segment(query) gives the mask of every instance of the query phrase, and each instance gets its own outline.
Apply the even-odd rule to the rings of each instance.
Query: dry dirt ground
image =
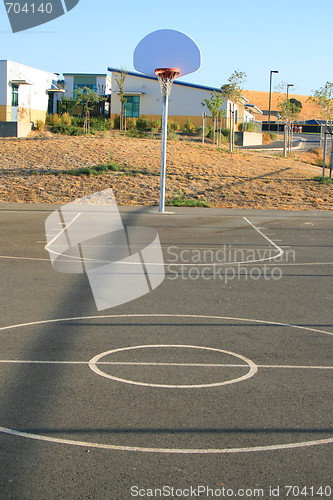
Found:
[[[54,135],[47,132],[33,133],[26,139],[0,139],[0,202],[65,203],[90,193],[112,187],[119,205],[157,205],[159,197],[160,140],[131,138],[112,131],[102,135],[86,137],[73,137]],[[311,164],[316,158],[316,154],[294,153],[292,157],[282,158],[267,152],[262,153],[239,151],[229,153],[227,146],[219,150],[210,144],[203,145],[196,141],[172,140],[168,142],[167,175],[167,200],[181,196],[187,199],[195,199],[207,201],[211,207],[265,208],[333,210],[333,185],[323,185],[313,179],[322,173],[320,168]],[[96,175],[55,175],[58,171],[109,163],[111,159],[132,172],[114,171]]]

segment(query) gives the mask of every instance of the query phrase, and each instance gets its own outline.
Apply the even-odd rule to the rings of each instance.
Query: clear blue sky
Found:
[[[236,68],[247,73],[246,90],[269,90],[269,70],[278,70],[280,74],[274,75],[273,88],[281,82],[294,83],[293,93],[309,94],[323,85],[327,81],[333,81],[332,44],[333,0],[239,0],[235,1],[215,0],[160,0],[80,0],[79,4],[65,15],[49,23],[28,31],[12,34],[4,5],[0,4],[0,59],[8,59],[56,73],[69,72],[106,73],[108,66],[133,70],[132,54],[137,43],[147,34],[158,29],[167,28],[183,31],[193,38],[200,47],[202,54],[202,66],[197,72],[184,78],[185,81],[216,87],[220,87]]]

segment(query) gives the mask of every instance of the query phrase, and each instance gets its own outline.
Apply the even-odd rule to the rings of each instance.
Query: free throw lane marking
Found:
[[[277,250],[277,255],[271,255],[257,259],[242,261],[233,261],[226,263],[209,263],[208,266],[217,265],[225,266],[228,265],[237,265],[244,264],[249,265],[254,263],[267,262],[282,256],[285,251],[267,236],[257,227],[245,217],[242,219],[252,228],[272,246]],[[61,256],[62,254],[58,252],[49,250],[49,246],[78,218],[81,214],[79,213],[58,233],[54,236],[50,242],[45,245],[44,249],[56,255]],[[49,262],[49,259],[29,257],[9,256],[0,255],[0,259],[15,259],[20,260],[43,261]],[[165,265],[179,265],[184,267],[193,265],[193,263],[171,263],[165,262]],[[81,260],[81,258],[72,256],[73,262],[77,262],[77,260]],[[206,266],[208,264],[196,263],[195,266]],[[109,261],[97,260],[98,263],[109,263]],[[128,262],[127,265],[136,265],[136,262]],[[151,263],[146,263],[152,266],[161,264]],[[87,259],[85,260],[93,261],[93,259]],[[66,262],[70,262],[67,259]]]

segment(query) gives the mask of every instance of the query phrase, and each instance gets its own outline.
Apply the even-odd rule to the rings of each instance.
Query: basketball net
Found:
[[[155,73],[158,78],[160,84],[161,94],[162,96],[167,97],[170,95],[171,89],[174,79],[178,77],[180,74],[180,70],[177,68],[157,68],[156,70],[155,68]]]

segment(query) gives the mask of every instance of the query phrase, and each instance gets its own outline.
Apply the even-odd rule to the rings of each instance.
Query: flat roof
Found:
[[[173,84],[176,85],[184,86],[193,88],[198,89],[212,91],[221,92],[221,90],[222,89],[213,87],[201,85],[175,80]],[[125,71],[126,74],[137,77],[144,78],[152,80],[158,80],[158,78],[140,73],[135,72],[131,71]],[[123,71],[116,68],[107,67],[109,72],[122,73]]]
[[[62,73],[64,77],[65,76],[95,76],[108,77],[108,75],[107,74],[89,73],[71,73],[67,72],[69,73]]]
[[[221,92],[221,89],[213,87],[201,85],[175,80],[173,84],[201,90],[206,90],[212,92]],[[125,70],[121,70],[116,68],[108,67],[108,71],[113,73],[121,73],[125,72],[126,74],[131,76],[153,80],[158,80],[158,78],[140,73]],[[261,110],[256,106],[252,104],[249,104],[249,100],[245,96],[241,96],[243,103],[246,107],[251,107],[257,113],[263,114]]]

